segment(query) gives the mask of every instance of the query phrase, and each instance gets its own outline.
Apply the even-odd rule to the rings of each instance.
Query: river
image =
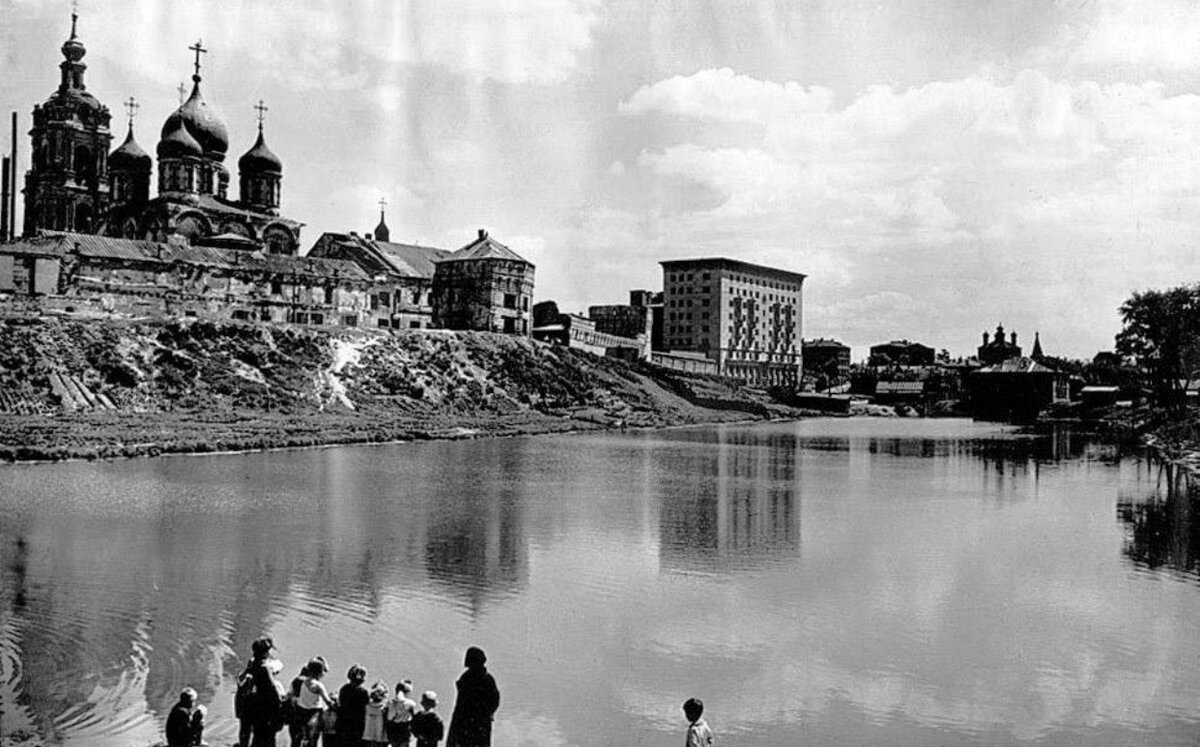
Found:
[[[1078,437],[1028,438],[1002,427],[954,420],[816,420],[790,423],[447,442],[0,468],[0,741],[126,747],[154,742],[181,687],[191,685],[209,707],[209,743],[233,742],[232,682],[257,635],[272,634],[289,678],[313,654],[327,657],[334,689],[354,661],[391,683],[404,676],[439,693],[448,720],[465,647],[482,645],[504,696],[495,727],[497,745],[676,745],[683,741],[682,701],[700,696],[721,744],[1022,745],[1194,744],[1200,736],[1200,522],[1179,479],[1144,458]]]

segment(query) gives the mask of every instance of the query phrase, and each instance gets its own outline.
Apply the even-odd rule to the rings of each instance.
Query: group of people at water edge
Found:
[[[271,638],[260,638],[252,643],[252,656],[239,676],[235,698],[235,714],[239,722],[238,747],[275,747],[277,734],[287,729],[291,747],[411,747],[437,747],[445,737],[447,747],[490,747],[493,717],[500,704],[500,694],[494,678],[487,670],[485,652],[476,646],[466,649],[465,670],[456,683],[456,697],[448,731],[437,711],[438,695],[427,689],[416,703],[412,698],[414,684],[406,678],[391,688],[381,680],[367,687],[368,671],[356,663],[347,671],[347,682],[334,694],[323,683],[330,666],[320,655],[306,662],[287,688],[278,679],[283,664],[271,655],[275,648]],[[185,687],[166,724],[167,747],[188,747],[203,744],[205,707],[196,704],[196,691]]]

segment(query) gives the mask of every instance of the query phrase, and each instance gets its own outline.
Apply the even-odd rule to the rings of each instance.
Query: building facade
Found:
[[[804,375],[814,379],[823,378],[827,386],[848,380],[851,361],[851,351],[850,347],[836,340],[821,338],[802,341]]]
[[[663,261],[663,347],[670,352],[698,353],[716,362],[718,373],[757,385],[797,388],[801,380],[803,353],[801,341],[804,274],[723,258],[704,259]]]
[[[175,234],[194,241],[211,237],[236,237],[276,254],[298,254],[301,223],[279,215],[283,162],[267,147],[263,126],[264,105],[258,102],[259,124],[256,142],[239,159],[238,199],[229,194],[230,173],[224,162],[230,145],[227,127],[201,95],[200,55],[207,51],[196,43],[192,93],[164,122],[157,148],[157,196],[151,196],[152,159],[135,140],[133,125],[136,102],[129,101],[130,125],[124,142],[111,153],[110,111],[85,89],[86,49],[77,34],[77,16],[73,14],[71,36],[63,46],[59,90],[33,110],[32,159],[25,181],[24,236],[33,238],[40,230],[66,231],[163,242]]]
[[[433,327],[433,279],[436,261],[451,255],[447,249],[389,242],[386,224],[382,220],[373,237],[351,233],[347,234],[327,233],[320,237],[306,256],[354,261],[373,279],[371,305],[376,314],[376,325],[381,328],[404,329],[425,329]]]
[[[501,332],[528,336],[531,332],[531,311],[534,281],[534,266],[506,246],[489,236],[486,230],[480,229],[476,240],[435,262],[432,286],[433,326],[445,329]]]
[[[919,366],[932,365],[935,360],[935,352],[933,348],[920,343],[902,339],[871,346],[868,364],[875,367],[895,365],[910,366]]]
[[[1005,335],[1005,331],[1003,325],[998,325],[991,340],[986,331],[982,333],[982,343],[977,350],[977,357],[982,365],[987,366],[998,364],[1010,359],[1022,357],[1022,349],[1017,343],[1017,333],[1013,331],[1008,339]]]

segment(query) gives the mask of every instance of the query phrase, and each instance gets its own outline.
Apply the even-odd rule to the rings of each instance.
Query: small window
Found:
[[[250,319],[250,312],[246,310],[239,309],[232,312],[232,318],[235,320],[245,321]]]
[[[390,325],[390,320],[386,319],[379,319],[377,322],[377,326],[381,328],[388,328]]]
[[[412,329],[419,329],[420,327],[420,322],[418,321],[410,321],[409,324],[409,328]]]
[[[356,315],[345,315],[342,319],[343,326],[348,326],[353,327],[358,325],[358,319]]]
[[[334,294],[335,288],[332,286],[325,286],[324,291],[324,298],[326,304],[333,304],[334,300]]]
[[[516,332],[516,319],[509,317],[505,317],[503,320],[503,331],[506,333],[512,333]]]
[[[515,294],[507,293],[503,297],[503,307],[510,309],[517,309],[517,300]]]
[[[311,324],[316,325],[324,325],[324,319],[323,314],[317,313],[313,313],[310,318]]]
[[[282,295],[283,290],[282,287],[282,282],[277,280],[271,281],[271,295]]]

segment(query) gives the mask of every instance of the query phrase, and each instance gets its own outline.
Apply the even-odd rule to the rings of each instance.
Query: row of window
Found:
[[[729,280],[752,286],[790,292],[797,292],[801,289],[799,285],[780,281],[762,279],[749,275],[733,274],[725,277]],[[672,272],[667,274],[667,281],[671,283],[689,283],[695,281],[697,273],[691,272]],[[699,280],[704,281],[711,280],[711,272],[699,273]]]

